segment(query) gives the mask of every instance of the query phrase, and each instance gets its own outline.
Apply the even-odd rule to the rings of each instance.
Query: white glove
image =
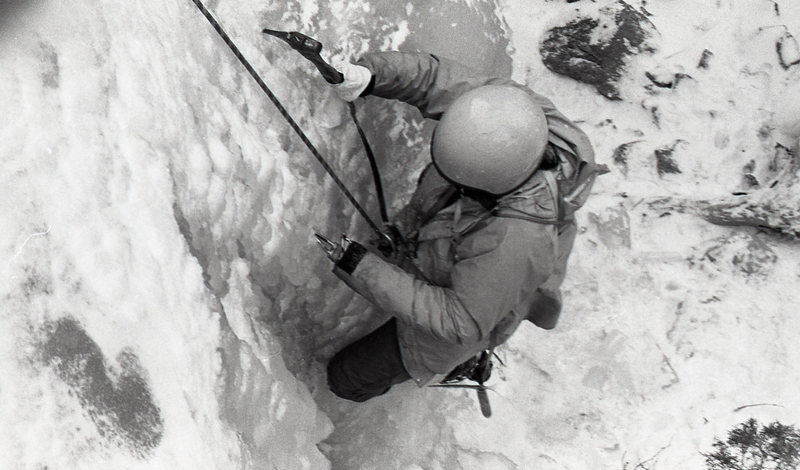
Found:
[[[334,68],[343,74],[344,78],[343,82],[334,86],[334,90],[341,99],[348,102],[351,102],[357,99],[370,83],[372,75],[371,71],[365,67],[342,61],[334,64]]]

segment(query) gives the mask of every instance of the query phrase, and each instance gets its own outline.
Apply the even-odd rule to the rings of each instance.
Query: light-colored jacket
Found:
[[[465,196],[448,205],[441,202],[454,192],[450,184],[430,165],[422,174],[415,195],[400,217],[407,230],[418,230],[417,253],[413,269],[399,267],[373,253],[367,253],[350,275],[337,268],[336,274],[372,303],[398,319],[398,337],[404,365],[418,385],[424,385],[436,375],[448,373],[457,365],[481,351],[505,342],[524,319],[529,318],[545,296],[560,303],[559,287],[563,279],[575,232],[574,221],[559,225],[535,222],[515,215],[525,214],[544,219],[556,219],[559,208],[553,192],[554,171],[539,170],[521,187],[500,199],[501,216],[491,215],[479,201]],[[549,100],[510,80],[484,76],[458,63],[428,54],[392,52],[366,54],[358,63],[370,69],[375,78],[371,95],[400,100],[417,107],[426,118],[439,119],[453,101],[466,91],[489,84],[521,87],[534,97],[546,114],[551,137],[579,152],[587,160],[594,162],[592,148],[586,135],[556,109]]]

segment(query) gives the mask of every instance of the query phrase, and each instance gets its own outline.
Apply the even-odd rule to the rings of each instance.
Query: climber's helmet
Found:
[[[512,86],[486,85],[469,91],[458,97],[445,112],[434,133],[431,149],[433,161],[440,173],[449,180],[459,185],[484,191],[496,196],[510,192],[528,180],[541,163],[548,140],[548,126],[544,113],[533,97],[523,89]]]

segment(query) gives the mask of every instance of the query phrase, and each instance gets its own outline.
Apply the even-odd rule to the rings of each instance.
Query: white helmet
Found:
[[[538,167],[542,160],[549,133],[545,114],[529,93],[520,88],[511,86],[487,85],[469,91],[458,97],[444,114],[434,133],[432,144],[432,157],[436,166],[445,177],[458,184],[485,191],[494,195],[501,195],[515,189],[527,180]]]

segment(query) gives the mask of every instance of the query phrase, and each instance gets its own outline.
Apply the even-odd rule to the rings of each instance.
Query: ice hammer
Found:
[[[262,33],[274,36],[283,40],[302,55],[308,60],[313,63],[326,81],[331,84],[341,84],[344,80],[343,75],[321,57],[320,53],[323,47],[322,43],[308,36],[298,32],[286,32],[268,29],[263,29]]]

